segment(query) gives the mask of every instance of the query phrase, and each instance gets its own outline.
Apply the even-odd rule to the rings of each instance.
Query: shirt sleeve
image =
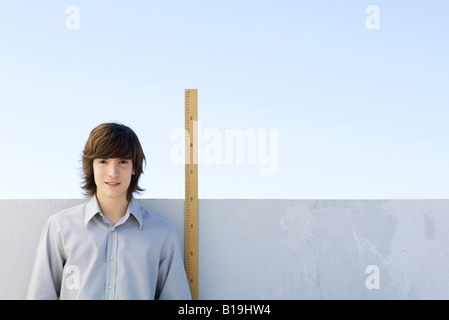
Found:
[[[190,300],[192,299],[181,252],[179,238],[174,230],[172,231],[161,253],[161,258],[159,267],[157,288],[156,295],[156,299],[161,300]]]
[[[60,239],[58,235],[57,228],[51,216],[44,225],[38,245],[32,272],[26,295],[26,299],[31,300],[43,300],[58,299],[59,297],[63,272],[64,261],[62,247]]]

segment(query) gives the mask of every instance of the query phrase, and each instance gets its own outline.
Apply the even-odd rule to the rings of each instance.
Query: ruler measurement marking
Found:
[[[185,178],[185,268],[193,300],[198,300],[198,179],[197,148],[197,132],[196,128],[198,119],[197,112],[197,89],[185,89],[185,126],[186,134],[185,145],[186,149]]]

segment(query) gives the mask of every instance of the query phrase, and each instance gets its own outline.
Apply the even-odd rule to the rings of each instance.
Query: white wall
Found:
[[[199,293],[200,299],[449,299],[449,200],[199,200]],[[23,299],[41,229],[48,216],[60,210],[87,201],[82,199],[61,200],[0,200],[0,299]],[[184,205],[184,200],[143,199],[139,202],[151,211],[166,219],[176,227],[182,241]],[[368,289],[365,281],[378,276],[379,289]],[[378,272],[366,273],[366,268],[371,265],[377,266]]]

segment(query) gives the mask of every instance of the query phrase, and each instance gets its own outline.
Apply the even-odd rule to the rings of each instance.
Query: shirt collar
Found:
[[[102,213],[95,194],[86,205],[86,209],[84,221],[84,225],[87,226],[88,222],[97,214]],[[139,229],[141,229],[143,224],[143,219],[140,205],[139,204],[136,199],[132,196],[127,209],[125,216],[131,214],[135,217],[139,224]]]

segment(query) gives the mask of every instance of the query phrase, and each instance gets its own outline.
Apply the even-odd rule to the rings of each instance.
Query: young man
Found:
[[[82,158],[84,177],[83,189],[90,199],[87,203],[64,210],[51,216],[46,222],[39,242],[33,270],[27,293],[26,299],[191,299],[190,292],[186,276],[178,237],[174,228],[165,221],[141,207],[133,196],[134,192],[143,191],[137,184],[143,169],[144,154],[137,136],[129,127],[115,123],[104,123],[92,130],[84,149]]]

